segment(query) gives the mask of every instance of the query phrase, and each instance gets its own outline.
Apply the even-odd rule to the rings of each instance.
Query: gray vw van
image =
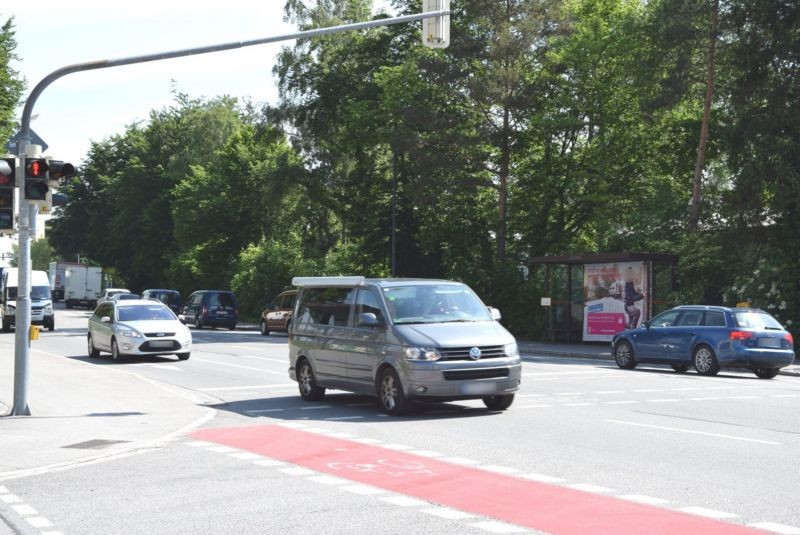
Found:
[[[484,305],[468,286],[452,281],[401,279],[367,279],[363,277],[294,277],[293,284],[300,288],[289,333],[290,362],[289,377],[298,382],[300,394],[306,401],[321,401],[327,388],[377,396],[381,409],[391,415],[404,414],[412,400],[439,401],[481,399],[490,410],[505,410],[511,405],[520,384],[521,362],[515,338],[498,322],[499,312]]]

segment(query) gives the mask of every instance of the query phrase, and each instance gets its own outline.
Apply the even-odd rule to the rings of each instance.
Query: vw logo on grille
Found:
[[[476,360],[480,359],[482,355],[480,348],[476,347],[472,347],[469,352],[469,355],[471,359]]]
[[[157,332],[156,337],[163,337],[167,335],[164,333],[158,333]]]

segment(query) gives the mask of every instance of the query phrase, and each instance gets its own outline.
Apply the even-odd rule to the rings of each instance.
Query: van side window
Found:
[[[347,326],[349,317],[350,308],[355,290],[351,288],[308,288],[303,292],[301,302],[298,311],[298,323],[338,326]]]
[[[367,289],[359,289],[356,300],[356,307],[355,314],[357,319],[358,315],[362,313],[373,313],[379,321],[383,322],[384,320],[380,304],[379,298],[374,291]]]

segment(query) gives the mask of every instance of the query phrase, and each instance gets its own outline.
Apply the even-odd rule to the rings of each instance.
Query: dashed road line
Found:
[[[326,421],[341,421],[352,420],[363,419],[366,417],[361,415],[356,415],[358,416],[345,416],[335,417],[325,418]]]
[[[664,399],[655,399],[645,400],[646,402],[655,403],[662,403],[679,402],[683,400],[672,398],[666,398]]]
[[[619,496],[620,498],[639,503],[650,505],[659,506],[669,504],[669,500],[649,496],[645,495],[635,494],[628,494]]]
[[[477,467],[484,470],[501,474],[506,474],[508,475],[517,473],[521,471],[515,468],[505,466],[497,465],[481,465]]]
[[[475,515],[458,510],[445,507],[433,507],[435,508],[421,509],[422,512],[445,519],[453,520],[457,520],[475,518]]]
[[[283,388],[291,386],[297,386],[293,383],[288,383],[284,384],[262,384],[258,385],[236,386],[221,387],[199,388],[197,390],[205,392],[227,391],[246,390],[258,389],[267,388]]]
[[[565,481],[564,479],[547,475],[535,473],[527,473],[516,476],[521,478],[540,482],[545,483],[555,484],[564,483]]]
[[[729,435],[697,431],[685,429],[647,424],[617,420],[607,419],[606,422],[618,424],[642,427],[662,430],[707,436],[755,443],[769,445],[782,445],[778,442]]]
[[[739,515],[706,508],[694,506],[684,507],[679,509],[680,511],[695,515],[716,519],[728,519],[737,518]]]
[[[403,507],[418,507],[422,506],[429,505],[429,502],[406,496],[400,495],[394,496],[380,497],[379,500],[395,505]]]
[[[611,493],[615,492],[615,489],[586,483],[579,483],[577,484],[571,484],[566,487],[585,492],[602,494]]]
[[[492,533],[504,534],[509,533],[523,533],[528,531],[522,527],[495,521],[487,521],[485,522],[470,523],[469,526],[483,530]]]
[[[363,495],[373,495],[386,494],[386,491],[377,487],[361,484],[351,484],[339,487],[340,489],[354,494]]]
[[[613,401],[605,402],[605,404],[616,404],[620,405],[625,404],[636,404],[641,402],[637,400],[621,400],[619,401]]]
[[[350,484],[350,481],[345,479],[332,476],[324,475],[318,475],[307,478],[311,481],[322,484],[331,486],[334,485],[343,485]]]
[[[310,469],[305,468],[297,466],[290,466],[292,467],[280,468],[277,470],[288,475],[297,476],[307,476],[314,475],[316,472]]]
[[[783,524],[771,522],[760,522],[748,524],[748,527],[751,527],[782,535],[800,535],[800,528]]]

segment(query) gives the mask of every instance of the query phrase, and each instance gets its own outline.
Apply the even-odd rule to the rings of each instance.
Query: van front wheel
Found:
[[[483,398],[483,401],[487,408],[492,411],[503,411],[509,408],[512,404],[514,400],[514,394],[510,394],[508,395],[488,396]]]
[[[388,414],[394,416],[399,416],[405,414],[408,409],[408,402],[406,398],[399,378],[396,372],[390,368],[386,368],[380,373],[378,384],[378,391],[379,403],[383,411]]]
[[[297,377],[300,395],[306,401],[322,401],[325,394],[325,388],[317,386],[313,371],[307,360],[303,360],[298,364],[297,371]]]

